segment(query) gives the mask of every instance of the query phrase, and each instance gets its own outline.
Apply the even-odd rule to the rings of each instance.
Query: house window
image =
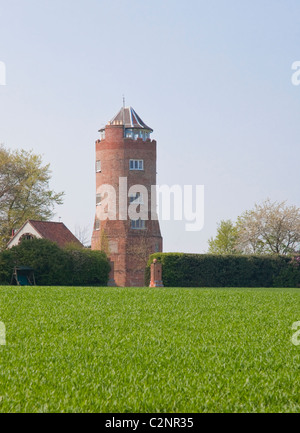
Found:
[[[96,204],[97,206],[101,204],[101,194],[96,194]]]
[[[137,220],[131,220],[131,228],[134,229],[145,229],[145,220],[139,219]]]
[[[139,204],[144,204],[143,198],[143,194],[139,192],[138,192],[134,194],[130,194],[129,197],[130,203],[138,204],[141,205]]]
[[[19,242],[23,241],[24,240],[30,240],[34,239],[34,236],[33,235],[29,233],[25,233],[25,234],[21,236]]]
[[[97,161],[96,162],[96,172],[101,172],[101,161],[99,160]]]
[[[131,159],[129,163],[130,170],[144,170],[144,167],[143,160],[139,160]]]

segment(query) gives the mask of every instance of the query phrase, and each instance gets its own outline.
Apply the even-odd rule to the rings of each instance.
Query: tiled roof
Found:
[[[64,224],[60,222],[39,221],[33,220],[27,221],[37,230],[42,237],[56,243],[61,247],[63,247],[69,243],[73,243],[81,245],[80,241],[78,240]]]
[[[151,128],[145,124],[132,107],[122,107],[118,113],[117,114],[109,123],[111,125],[123,125],[125,122],[125,128],[145,129],[149,131],[153,132],[152,128]]]

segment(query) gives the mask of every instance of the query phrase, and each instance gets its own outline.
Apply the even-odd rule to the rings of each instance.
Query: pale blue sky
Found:
[[[300,59],[300,0],[138,0],[0,0],[0,61],[6,62],[7,86],[0,86],[0,142],[13,149],[24,148],[43,155],[44,164],[51,163],[53,189],[66,192],[64,205],[57,208],[56,221],[59,217],[74,232],[76,226],[92,228],[95,210],[94,142],[98,137],[98,129],[115,115],[122,105],[122,94],[126,95],[126,105],[131,105],[148,125],[154,129],[153,137],[158,142],[158,184],[205,185],[205,227],[201,232],[191,233],[185,231],[185,222],[161,222],[165,251],[206,252],[208,238],[215,235],[217,223],[222,219],[234,219],[244,211],[268,197],[272,200],[287,200],[288,204],[300,205],[299,192],[300,88],[291,84],[292,63]]]

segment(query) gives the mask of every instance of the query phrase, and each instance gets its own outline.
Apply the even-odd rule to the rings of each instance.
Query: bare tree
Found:
[[[80,242],[85,246],[89,246],[90,244],[91,239],[90,238],[90,230],[88,226],[80,227],[82,226],[76,225],[75,228],[75,235]]]

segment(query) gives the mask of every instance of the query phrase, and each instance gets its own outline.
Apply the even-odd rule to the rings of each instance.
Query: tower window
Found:
[[[97,206],[101,204],[101,194],[96,194],[96,204]]]
[[[139,219],[137,220],[131,220],[131,228],[134,229],[145,229],[145,220]]]
[[[142,170],[140,171],[144,170],[144,165],[143,160],[137,160],[131,159],[129,163],[129,166],[130,170]]]
[[[130,128],[125,130],[125,137],[128,138],[135,140],[137,140],[138,138],[142,138],[144,142],[145,141],[149,138],[151,133],[149,130],[135,129]]]
[[[96,172],[101,172],[101,162],[102,161],[98,160],[96,162]]]
[[[95,222],[95,230],[100,230],[100,220],[97,219]]]
[[[130,194],[129,198],[130,202],[130,203],[139,204],[144,204],[143,198],[143,194],[139,192],[135,193],[137,194]]]

